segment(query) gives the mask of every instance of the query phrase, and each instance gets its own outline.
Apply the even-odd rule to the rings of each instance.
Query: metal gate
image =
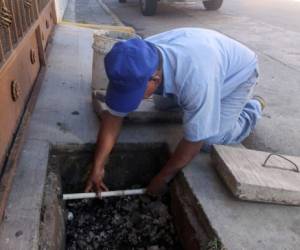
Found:
[[[10,53],[17,45],[22,39],[30,28],[38,18],[41,12],[45,7],[50,0],[0,0],[0,65],[8,58]]]
[[[56,15],[55,11],[54,0],[0,0],[0,179],[0,217],[2,215],[9,188],[11,184],[15,166],[16,166],[16,160],[10,160],[12,148],[17,143],[13,143],[16,137],[16,131],[24,114],[32,92],[35,87],[35,83],[41,67],[45,62],[45,49],[52,30],[56,23]]]

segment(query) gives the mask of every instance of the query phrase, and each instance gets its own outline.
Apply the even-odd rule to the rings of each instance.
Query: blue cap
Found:
[[[159,55],[156,47],[151,43],[138,38],[134,38],[116,43],[108,54],[106,55],[104,60],[106,73],[109,79],[109,83],[106,95],[106,103],[110,109],[117,112],[128,113],[136,109],[142,100],[147,87],[147,83],[158,67],[159,61]]]

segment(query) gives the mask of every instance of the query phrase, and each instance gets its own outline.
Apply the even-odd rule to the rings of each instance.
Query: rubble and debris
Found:
[[[140,250],[177,250],[182,249],[180,245],[170,213],[167,205],[167,197],[157,199],[143,195],[135,197],[131,196],[116,198],[108,198],[101,200],[96,199],[90,200],[69,201],[66,205],[66,213],[67,217],[71,212],[73,216],[72,220],[67,220],[66,239],[66,249],[70,250],[81,249],[87,250],[92,249],[127,250],[125,249]]]

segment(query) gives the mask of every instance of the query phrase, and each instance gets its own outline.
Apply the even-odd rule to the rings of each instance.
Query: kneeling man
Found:
[[[212,144],[237,144],[244,140],[254,128],[261,115],[265,102],[260,96],[252,97],[252,93],[257,81],[258,75],[257,57],[253,51],[236,41],[215,31],[196,28],[182,28],[155,35],[146,39],[132,39],[116,43],[112,49],[105,58],[105,67],[109,82],[106,98],[106,103],[110,111],[104,114],[99,132],[93,168],[86,187],[86,191],[103,191],[107,189],[103,182],[104,172],[104,164],[110,153],[118,137],[123,118],[130,112],[136,109],[142,100],[155,94],[156,106],[161,109],[180,107],[183,112],[183,119],[184,135],[171,157],[158,175],[154,177],[147,188],[148,194],[159,194],[170,180],[199,153],[200,149],[209,150]]]

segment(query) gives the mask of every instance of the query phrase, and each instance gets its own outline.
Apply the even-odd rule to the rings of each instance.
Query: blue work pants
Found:
[[[262,112],[260,103],[256,100],[252,98],[254,88],[257,82],[258,74],[256,70],[249,79],[248,79],[230,94],[221,100],[221,117],[219,133],[215,136],[204,140],[205,143],[204,148],[209,149],[210,145],[215,144],[237,144],[243,141],[253,130],[261,116]],[[178,108],[176,100],[172,98],[159,96],[160,95],[154,95],[153,100],[154,98],[155,107],[160,110],[168,110]]]

